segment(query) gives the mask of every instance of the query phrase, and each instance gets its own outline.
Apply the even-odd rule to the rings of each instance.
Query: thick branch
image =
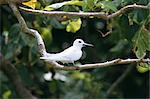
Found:
[[[10,1],[12,0],[7,0],[8,3],[12,10],[13,10],[14,14],[19,22],[19,23],[21,26],[22,31],[29,34],[33,35],[36,39],[38,44],[39,52],[41,55],[42,56],[48,55],[47,54],[43,40],[41,36],[38,32],[39,31],[37,31],[33,29],[28,28],[26,23],[24,19],[21,15],[16,5],[12,2]],[[52,64],[58,64],[55,62],[48,62]]]
[[[28,9],[23,7],[19,7],[22,11],[33,14],[38,14],[48,16],[66,16],[70,17],[74,16],[83,17],[89,17],[91,16],[101,18],[107,20],[118,16],[130,10],[137,9],[145,9],[150,10],[150,9],[149,5],[145,6],[143,5],[139,5],[133,4],[135,5],[128,5],[122,8],[116,12],[109,15],[108,15],[103,12],[71,12],[57,11],[46,11],[38,10]]]
[[[21,28],[23,32],[28,33],[34,36],[37,40],[38,45],[40,54],[43,55],[47,54],[46,53],[46,51],[44,43],[42,38],[38,32],[39,31],[37,31],[33,29],[29,29],[27,26],[25,21],[21,15],[18,9],[15,4],[10,1],[12,0],[7,0],[9,4],[9,5],[13,11],[21,26]]]
[[[36,97],[35,97],[27,90],[23,84],[23,83],[19,75],[17,70],[13,64],[11,64],[7,59],[6,61],[0,52],[0,58],[1,62],[0,67],[8,77],[11,81],[12,83],[15,87],[17,92],[22,99],[36,99]]]
[[[64,66],[57,63],[49,63],[51,64],[53,68],[57,69],[70,71],[79,70],[87,69],[98,68],[106,67],[115,65],[126,64],[134,63],[145,62],[150,64],[150,59],[149,58],[147,59],[123,59],[125,60],[121,59],[116,59],[111,61],[103,62],[105,63],[100,63],[88,64],[76,66]]]

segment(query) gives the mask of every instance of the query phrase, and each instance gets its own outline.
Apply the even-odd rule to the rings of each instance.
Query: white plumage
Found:
[[[92,44],[88,44],[86,43],[81,39],[76,39],[71,47],[70,47],[59,53],[53,54],[48,54],[45,56],[39,58],[42,59],[43,59],[47,61],[59,61],[63,63],[75,63],[73,62],[79,60],[82,56],[82,47],[87,46],[94,46]]]

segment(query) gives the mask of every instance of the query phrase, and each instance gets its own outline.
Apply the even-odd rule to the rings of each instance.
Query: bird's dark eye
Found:
[[[81,43],[81,41],[78,42]]]

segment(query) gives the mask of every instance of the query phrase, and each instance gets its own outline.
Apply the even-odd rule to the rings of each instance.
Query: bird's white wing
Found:
[[[68,47],[70,48],[66,49],[63,51],[59,53],[55,54],[53,58],[55,58],[56,61],[62,61],[68,63],[69,62],[73,62],[71,60],[71,56],[74,52],[74,48],[72,47]]]
[[[47,56],[43,57],[40,57],[40,59],[42,59],[50,61],[60,61],[64,63],[71,63],[75,61],[80,59],[82,55],[82,51],[81,50],[76,48],[72,46],[67,49],[59,53],[55,54],[51,54]]]
[[[69,59],[67,56],[71,54],[72,51],[71,50],[72,48],[71,47],[59,53],[53,54],[48,54],[43,57],[40,57],[40,59],[51,61],[68,61]]]
[[[62,58],[65,58],[72,62],[73,62],[80,59],[82,55],[82,51],[79,49],[73,46],[71,46],[71,47],[67,49],[60,53],[62,55],[59,55],[64,57]]]

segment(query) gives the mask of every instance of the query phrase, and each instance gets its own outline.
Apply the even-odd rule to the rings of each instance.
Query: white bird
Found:
[[[74,44],[70,47],[59,53],[54,54],[50,54],[46,53],[48,54],[42,57],[39,58],[47,61],[54,61],[59,62],[57,61],[64,63],[73,63],[78,60],[82,57],[82,52],[83,54],[82,49],[83,47],[88,46],[94,46],[91,44],[86,43],[81,39],[77,39],[72,43]]]

